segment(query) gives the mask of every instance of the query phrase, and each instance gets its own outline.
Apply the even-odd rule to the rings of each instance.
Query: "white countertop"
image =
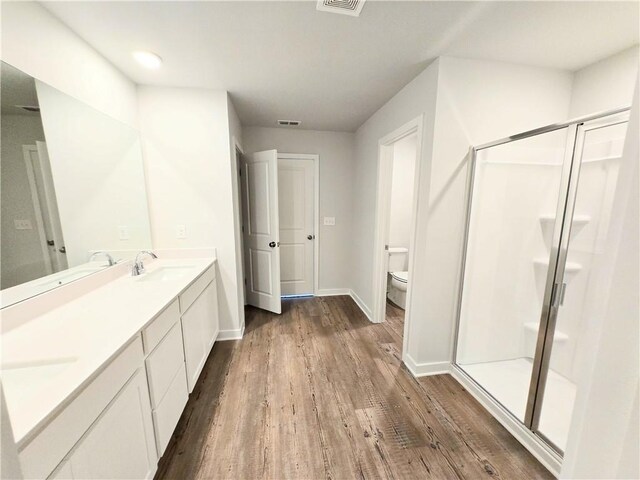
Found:
[[[214,262],[214,258],[183,258],[179,259],[162,259],[147,263],[147,280],[125,274],[71,301],[55,307],[2,334],[1,378],[15,440],[20,446],[45,424],[104,368],[117,353]],[[151,274],[160,267],[188,266],[182,275],[172,274],[163,279],[152,280]]]

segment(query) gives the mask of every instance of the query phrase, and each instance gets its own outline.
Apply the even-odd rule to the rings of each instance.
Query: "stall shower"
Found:
[[[578,377],[590,350],[587,333],[601,292],[610,288],[599,274],[601,255],[608,234],[614,196],[628,122],[628,110],[620,110],[572,122],[545,127],[474,148],[469,177],[467,224],[457,331],[455,366],[561,456],[566,445]]]

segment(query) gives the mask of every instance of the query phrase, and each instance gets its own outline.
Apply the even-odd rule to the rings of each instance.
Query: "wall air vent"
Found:
[[[40,112],[40,107],[36,105],[37,106],[21,105],[15,105],[16,108],[19,108],[25,110],[29,112]]]
[[[365,0],[318,0],[317,5],[317,10],[327,12],[343,14],[353,16],[359,16],[363,7]]]
[[[296,120],[278,120],[278,124],[282,126],[299,126],[301,122]]]

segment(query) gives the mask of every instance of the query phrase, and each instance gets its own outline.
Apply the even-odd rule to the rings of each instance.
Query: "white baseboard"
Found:
[[[315,295],[316,296],[333,296],[348,295],[350,294],[350,290],[346,288],[339,288],[337,289],[319,289]]]
[[[372,314],[370,310],[362,300],[353,290],[349,290],[348,293],[361,310],[369,320],[369,321],[373,322],[373,318]]]
[[[548,447],[526,427],[510,414],[506,410],[455,366],[451,366],[450,374],[496,419],[537,459],[555,476],[559,477],[562,463],[562,459]]]
[[[244,332],[244,325],[239,329],[220,330],[217,337],[217,341],[237,340],[242,339]]]
[[[414,377],[421,377],[433,375],[446,374],[451,373],[451,366],[450,362],[440,362],[418,363],[408,354],[405,354],[403,361],[407,368]]]

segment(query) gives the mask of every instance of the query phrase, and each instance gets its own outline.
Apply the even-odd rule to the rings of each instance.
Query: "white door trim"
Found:
[[[381,138],[378,143],[378,173],[376,197],[374,242],[373,275],[373,299],[372,320],[375,324],[385,321],[387,280],[387,255],[385,247],[388,237],[392,179],[393,159],[393,144],[399,140],[413,133],[417,134],[416,156],[414,182],[414,191],[412,205],[412,220],[410,240],[408,265],[409,279],[406,302],[403,341],[403,359],[407,349],[411,317],[410,312],[412,292],[414,283],[411,279],[414,269],[419,197],[420,174],[422,159],[423,125],[423,114]]]
[[[236,276],[237,280],[238,314],[240,328],[243,329],[245,322],[245,315],[244,308],[246,303],[245,264],[245,259],[244,242],[242,229],[243,215],[241,199],[242,194],[239,176],[239,172],[242,165],[241,155],[244,155],[244,150],[239,140],[233,135],[231,141],[232,150],[231,159],[232,168],[234,172],[232,175],[232,184],[234,219],[235,242],[237,259],[236,260],[236,267],[238,271]]]
[[[37,189],[33,164],[31,158],[32,153],[38,154],[38,150],[36,145],[23,145],[23,156],[25,164],[31,196],[32,204],[34,209],[36,228],[40,241],[40,245],[43,256],[45,270],[47,274],[53,274],[52,260],[48,246],[44,225],[43,214],[41,207],[41,203]]]
[[[314,163],[314,231],[315,238],[314,243],[314,285],[313,290],[314,296],[318,296],[319,292],[319,256],[320,234],[320,230],[319,226],[320,222],[319,208],[320,192],[320,169],[319,154],[300,154],[282,153],[278,152],[278,159],[301,160],[312,160]]]

